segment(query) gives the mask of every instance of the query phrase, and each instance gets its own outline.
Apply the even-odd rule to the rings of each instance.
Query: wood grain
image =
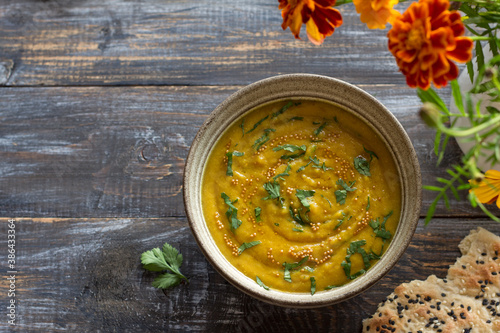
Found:
[[[320,48],[308,42],[304,30],[301,35],[305,40],[295,40],[291,32],[281,30],[282,17],[276,1],[217,0],[181,1],[151,0],[147,1],[105,0],[72,1],[68,0],[16,0],[0,2],[0,60],[13,64],[11,71],[0,72],[0,83],[8,86],[101,85],[242,85],[273,75],[295,72],[304,72],[332,76],[358,84],[374,83],[404,85],[404,77],[399,74],[394,59],[387,49],[386,30],[369,30],[361,22],[352,5],[342,6],[343,24]]]
[[[240,292],[221,277],[205,259],[198,248],[184,218],[134,219],[93,218],[87,219],[36,218],[32,219],[16,219],[18,259],[17,292],[19,318],[17,327],[20,331],[120,332],[153,331],[183,332],[188,331],[211,332],[288,332],[292,331],[323,332],[361,332],[361,319],[373,313],[377,305],[399,284],[414,279],[424,279],[431,274],[444,277],[448,268],[459,255],[458,244],[474,227],[481,226],[500,235],[500,225],[484,219],[438,219],[427,227],[420,225],[408,249],[396,266],[380,281],[368,291],[345,302],[324,308],[303,310],[275,307],[256,300]],[[154,275],[143,270],[140,263],[140,253],[155,247],[160,247],[166,240],[180,250],[184,257],[182,271],[190,281],[164,293],[150,286]],[[7,219],[0,219],[0,227],[5,231]],[[0,246],[6,248],[6,239],[0,239]],[[0,330],[5,323],[0,320]],[[2,290],[6,282],[1,280]]]

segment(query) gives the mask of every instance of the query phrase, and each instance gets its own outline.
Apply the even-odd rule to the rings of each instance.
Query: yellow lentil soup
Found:
[[[399,176],[392,157],[383,142],[371,128],[351,114],[330,103],[305,99],[269,103],[252,110],[233,124],[216,143],[205,167],[202,185],[202,204],[206,223],[219,249],[231,264],[264,288],[292,292],[313,293],[338,287],[365,273],[380,257],[388,247],[399,222],[401,203]]]

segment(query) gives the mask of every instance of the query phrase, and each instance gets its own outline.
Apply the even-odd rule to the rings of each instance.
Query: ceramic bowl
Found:
[[[186,161],[184,176],[184,203],[191,230],[202,252],[217,271],[234,286],[251,296],[274,305],[299,308],[307,308],[325,306],[346,300],[361,293],[376,283],[395,265],[410,243],[418,222],[421,205],[421,178],[419,165],[416,154],[409,138],[399,122],[381,103],[364,91],[348,83],[329,77],[305,74],[291,74],[272,77],[249,85],[230,96],[217,107],[202,126],[194,139]],[[205,162],[209,156],[212,148],[223,133],[236,119],[257,106],[276,100],[290,99],[291,98],[303,98],[323,100],[337,105],[356,116],[373,128],[385,142],[395,161],[399,172],[401,186],[402,202],[400,221],[396,232],[386,252],[379,261],[364,274],[346,285],[327,291],[317,292],[313,295],[302,293],[290,293],[274,290],[265,290],[230,264],[221,253],[212,238],[204,218],[202,208],[201,186]]]

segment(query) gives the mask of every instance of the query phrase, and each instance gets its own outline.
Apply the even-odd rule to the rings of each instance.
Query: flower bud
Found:
[[[429,126],[433,128],[437,128],[441,121],[440,111],[438,109],[435,104],[429,102],[425,102],[421,108],[419,112],[419,114],[422,120]]]

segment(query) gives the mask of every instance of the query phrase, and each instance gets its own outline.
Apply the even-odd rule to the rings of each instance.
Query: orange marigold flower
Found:
[[[470,192],[473,192],[481,203],[485,203],[490,204],[496,201],[496,205],[500,208],[500,172],[495,170],[489,170],[485,173],[485,177],[478,184],[473,181],[468,181],[474,185],[470,190]]]
[[[356,10],[360,15],[360,20],[364,23],[366,23],[369,29],[385,29],[387,22],[391,23],[394,19],[396,17],[400,15],[399,11],[393,9],[394,5],[398,4],[398,0],[353,0]]]
[[[282,11],[283,22],[282,27],[285,31],[289,26],[296,39],[300,39],[299,35],[302,24],[306,24],[306,29],[308,38],[313,44],[318,45],[322,44],[324,38],[333,34],[335,28],[342,24],[342,17],[340,13],[337,9],[331,8],[337,0],[279,0],[279,7]]]
[[[458,77],[458,67],[451,61],[464,62],[470,61],[472,54],[473,43],[470,38],[462,36],[465,30],[460,15],[457,11],[449,11],[449,0],[419,0],[419,2],[412,3],[405,12],[394,20],[392,29],[388,32],[388,43],[389,49],[394,56],[401,71],[406,77],[407,83],[410,87],[419,87],[427,90],[432,82],[438,88],[445,86],[447,82]]]

